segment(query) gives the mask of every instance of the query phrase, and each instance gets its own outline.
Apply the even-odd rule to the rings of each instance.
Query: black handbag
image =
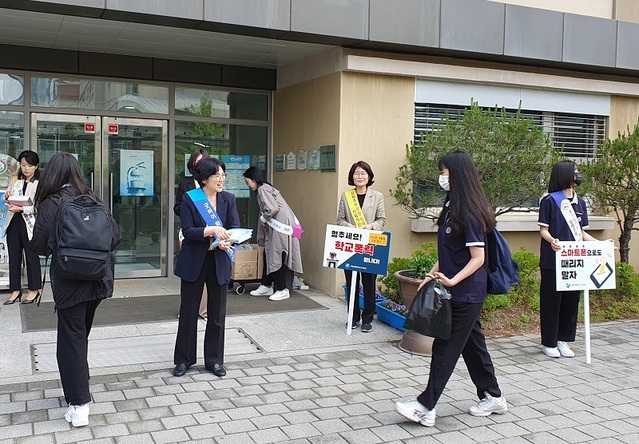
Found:
[[[420,334],[444,340],[450,339],[452,323],[451,294],[442,284],[432,279],[428,284],[423,287],[417,294],[409,310],[406,320],[404,324],[404,328],[415,331]]]

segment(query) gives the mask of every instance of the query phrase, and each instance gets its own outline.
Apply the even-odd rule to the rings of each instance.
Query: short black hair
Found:
[[[374,182],[374,174],[371,167],[367,162],[361,160],[354,163],[351,167],[348,176],[348,184],[351,186],[355,186],[353,178],[355,171],[358,167],[366,171],[368,175],[368,181],[366,187],[371,186]]]
[[[211,176],[218,174],[220,167],[224,173],[226,169],[224,162],[216,158],[210,157],[203,157],[197,164],[193,173],[194,179],[198,181],[201,186],[203,186],[205,181]]]
[[[18,163],[23,159],[30,165],[39,166],[40,161],[37,153],[33,151],[29,150],[23,150],[19,155],[17,159]],[[40,170],[41,169],[37,168],[34,173],[34,179],[38,180],[40,176]],[[23,179],[25,178],[22,172],[21,167],[18,170],[18,179]]]

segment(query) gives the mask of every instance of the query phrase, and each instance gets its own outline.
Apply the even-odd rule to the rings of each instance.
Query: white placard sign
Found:
[[[562,248],[556,254],[556,275],[557,291],[570,291],[591,290],[612,289],[616,288],[614,243],[607,241],[593,241],[571,242],[564,241],[559,243]]]

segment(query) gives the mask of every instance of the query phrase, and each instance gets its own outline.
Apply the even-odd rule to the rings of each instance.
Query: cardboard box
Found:
[[[251,244],[252,250],[236,250],[236,258],[232,270],[232,280],[260,280],[262,276],[264,264],[263,255],[264,248],[255,244]]]

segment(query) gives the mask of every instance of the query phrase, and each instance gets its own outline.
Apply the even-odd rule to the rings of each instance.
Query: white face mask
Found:
[[[449,179],[449,177],[444,175],[439,175],[438,183],[443,190],[448,191],[450,190]]]

